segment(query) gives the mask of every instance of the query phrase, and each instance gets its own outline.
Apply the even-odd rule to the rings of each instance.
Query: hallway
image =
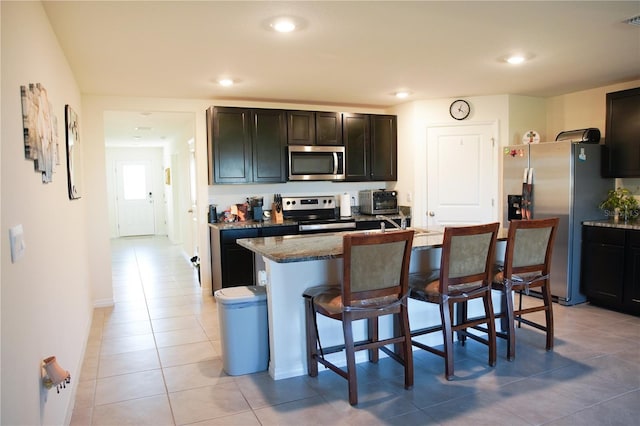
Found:
[[[602,309],[586,304],[570,307],[554,304],[556,338],[554,352],[544,352],[544,336],[539,331],[523,328],[518,330],[517,357],[514,362],[506,362],[504,341],[499,339],[498,364],[493,368],[486,366],[486,347],[471,341],[464,347],[456,345],[454,381],[447,382],[443,376],[443,359],[422,351],[415,351],[415,387],[404,391],[401,366],[385,358],[378,364],[358,364],[360,405],[352,407],[348,404],[346,381],[333,373],[321,370],[318,378],[302,377],[273,381],[266,372],[234,377],[225,374],[222,367],[216,302],[208,290],[201,291],[193,267],[180,250],[163,237],[112,239],[112,258],[115,307],[95,309],[82,372],[72,374],[72,385],[78,388],[71,425],[258,425],[349,424],[420,425],[424,424],[559,425],[634,425],[640,417],[640,318]]]

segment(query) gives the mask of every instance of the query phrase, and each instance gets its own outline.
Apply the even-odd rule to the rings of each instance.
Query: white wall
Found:
[[[89,241],[93,226],[106,228],[106,222],[90,223],[87,219],[87,207],[91,197],[84,193],[82,199],[70,201],[67,192],[64,107],[67,103],[78,113],[81,132],[84,119],[79,88],[50,26],[40,2],[1,2],[2,61],[1,68],[2,103],[1,130],[1,186],[2,202],[0,223],[2,231],[1,246],[1,331],[2,365],[0,369],[2,393],[1,425],[65,424],[69,418],[92,316],[90,280]],[[61,164],[56,167],[52,183],[43,184],[39,173],[34,172],[33,161],[25,160],[24,155],[20,92],[20,85],[39,82],[46,88],[57,120],[60,144]],[[72,384],[60,392],[44,390],[41,384],[41,359],[51,355],[57,356],[60,365],[71,372]],[[9,245],[8,228],[18,224],[23,224],[26,247],[24,258],[11,264]],[[86,143],[81,133],[81,143]]]
[[[399,167],[402,171],[395,186],[399,193],[401,204],[412,206],[412,223],[421,226],[426,224],[425,214],[427,210],[426,190],[427,176],[427,128],[434,126],[453,126],[461,123],[449,116],[449,106],[454,99],[437,99],[411,102],[391,109],[393,113],[398,115],[398,135]],[[500,146],[505,145],[509,137],[509,95],[496,95],[495,96],[465,97],[471,106],[471,114],[464,124],[492,124],[497,123],[498,133],[496,143]],[[411,202],[406,201],[411,198]]]
[[[547,134],[546,100],[543,98],[509,95],[509,121],[508,138],[505,139],[503,145],[509,145],[522,144],[523,136],[530,130],[534,130],[539,133],[541,141],[551,141],[555,140],[555,134]]]

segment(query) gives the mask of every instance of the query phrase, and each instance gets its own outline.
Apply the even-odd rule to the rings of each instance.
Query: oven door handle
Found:
[[[333,154],[334,163],[334,167],[333,174],[336,175],[338,174],[339,164],[338,158],[338,154],[339,153],[335,152]]]
[[[299,231],[311,231],[334,230],[347,230],[356,228],[355,222],[340,222],[342,223],[322,224],[299,224]]]

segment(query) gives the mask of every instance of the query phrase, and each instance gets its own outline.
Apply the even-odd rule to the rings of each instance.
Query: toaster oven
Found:
[[[397,196],[397,192],[387,190],[377,189],[375,190],[365,190],[359,191],[359,202],[360,212],[364,214],[374,215],[381,214],[397,214],[399,210]]]

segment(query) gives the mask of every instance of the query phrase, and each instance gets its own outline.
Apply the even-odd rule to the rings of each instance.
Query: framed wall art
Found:
[[[46,89],[39,83],[21,86],[21,96],[23,123],[25,158],[34,161],[34,169],[42,174],[42,183],[52,182],[54,168],[60,161],[58,142],[57,120],[53,112],[53,107],[49,101]]]
[[[65,105],[66,144],[67,154],[68,195],[71,200],[81,198],[80,187],[80,181],[81,175],[79,167],[81,159],[80,152],[80,143],[78,117],[74,110],[69,105]]]

